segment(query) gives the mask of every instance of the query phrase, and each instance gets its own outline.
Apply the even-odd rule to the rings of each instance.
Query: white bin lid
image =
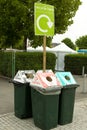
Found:
[[[29,82],[30,83],[34,77],[35,73],[35,71],[33,70],[19,70],[16,75],[15,74],[14,81],[16,81],[22,83],[28,83]]]

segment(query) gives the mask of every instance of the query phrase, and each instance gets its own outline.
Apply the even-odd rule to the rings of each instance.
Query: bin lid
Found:
[[[30,86],[31,86],[37,90],[44,91],[45,92],[49,91],[47,92],[51,91],[55,91],[60,89],[61,88],[61,84],[59,80],[56,78],[55,74],[51,71],[47,71],[45,72],[41,71],[37,71],[37,72],[33,80],[31,81]]]
[[[58,79],[59,79],[63,86],[74,84],[77,84],[72,74],[70,73],[72,72],[56,72],[55,74]]]
[[[19,70],[15,76],[13,80],[17,82],[24,83],[30,83],[32,80],[35,74],[35,71],[33,70]]]

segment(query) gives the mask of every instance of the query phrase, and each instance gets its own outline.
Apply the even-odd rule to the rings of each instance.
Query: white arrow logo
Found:
[[[40,15],[37,19],[37,26],[40,31],[46,33],[44,32],[48,32],[48,30],[46,28],[45,30],[41,28],[39,23],[41,18],[45,17],[45,18],[49,19],[48,20],[47,24],[49,28],[52,28],[53,24],[53,23],[47,15],[43,14],[44,15]]]
[[[51,28],[53,26],[53,22],[49,21],[50,22],[47,22],[49,28]]]

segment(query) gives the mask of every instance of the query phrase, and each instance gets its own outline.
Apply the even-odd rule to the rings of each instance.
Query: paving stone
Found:
[[[61,126],[63,125],[60,126],[59,124],[57,127],[51,130],[86,130],[87,128],[87,99],[86,99],[79,101],[77,100],[75,103],[73,118],[73,119],[72,123],[65,125]],[[8,114],[4,114],[0,115],[0,130],[41,130],[35,126],[33,120],[33,118],[27,119],[20,119],[16,117],[15,117],[14,113],[6,113]]]

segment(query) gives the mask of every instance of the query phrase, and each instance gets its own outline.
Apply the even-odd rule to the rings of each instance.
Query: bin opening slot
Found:
[[[29,78],[33,79],[34,77],[35,76],[31,73],[25,73],[26,77]]]
[[[65,79],[68,80],[70,80],[70,77],[66,75],[65,74]]]
[[[51,82],[52,80],[53,79],[49,76],[46,77],[47,81]]]

